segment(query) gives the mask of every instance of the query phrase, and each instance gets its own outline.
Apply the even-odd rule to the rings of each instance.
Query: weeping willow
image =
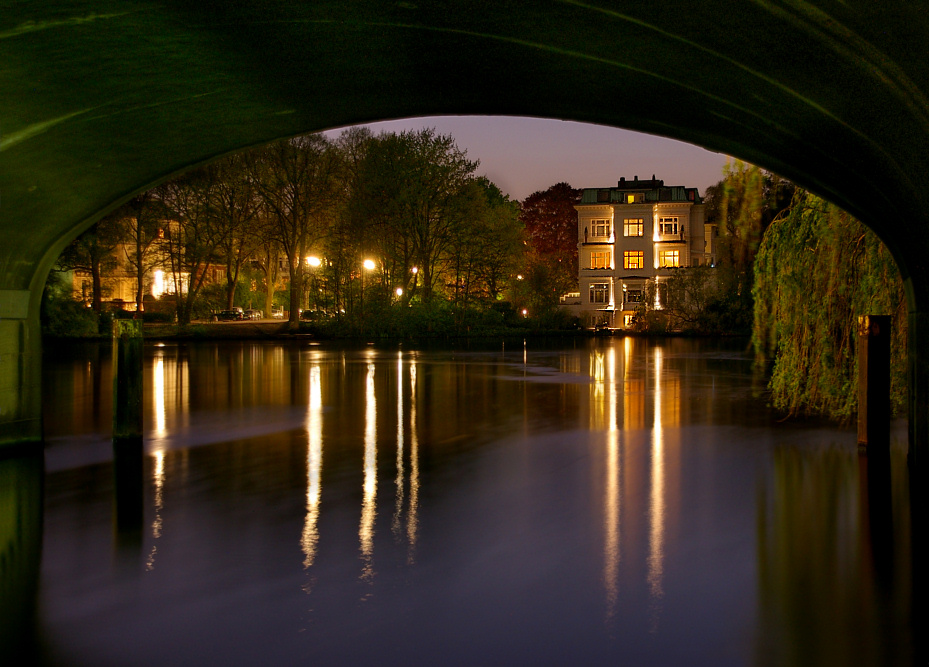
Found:
[[[905,372],[906,309],[902,284],[894,259],[874,233],[844,211],[808,193],[798,190],[789,209],[771,223],[762,241],[754,263],[754,298],[753,345],[758,363],[770,373],[768,385],[773,406],[790,414],[819,414],[848,422],[857,412],[857,316],[867,314],[892,315],[892,402],[895,412],[903,407],[906,383]]]

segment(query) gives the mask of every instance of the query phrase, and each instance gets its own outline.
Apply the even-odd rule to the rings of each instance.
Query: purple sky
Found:
[[[667,184],[698,188],[702,196],[707,187],[720,181],[727,157],[679,141],[608,127],[566,121],[526,118],[472,116],[468,117],[433,117],[381,122],[369,125],[374,133],[433,127],[441,134],[451,134],[460,148],[466,150],[469,159],[481,161],[476,173],[485,175],[513,199],[522,201],[531,193],[565,180],[575,188],[615,186],[620,177],[651,178],[652,174]],[[325,133],[332,137],[339,135],[339,130]]]

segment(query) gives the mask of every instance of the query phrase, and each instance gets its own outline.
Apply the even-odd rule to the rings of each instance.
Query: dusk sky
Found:
[[[374,132],[414,130],[433,126],[439,134],[451,134],[460,148],[466,150],[469,159],[481,161],[477,173],[486,176],[513,199],[521,201],[534,192],[564,181],[576,188],[615,186],[620,177],[650,178],[653,174],[667,184],[698,188],[700,194],[721,179],[727,156],[674,140],[603,126],[547,119],[472,116],[468,117],[433,117],[381,122],[369,125]],[[331,131],[328,136],[337,136],[341,131]]]

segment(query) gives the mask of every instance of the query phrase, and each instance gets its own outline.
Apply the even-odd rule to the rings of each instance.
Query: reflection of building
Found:
[[[578,214],[579,279],[580,293],[574,297],[572,309],[592,323],[601,323],[616,328],[629,326],[636,309],[647,296],[649,283],[660,284],[674,268],[715,263],[714,226],[704,224],[704,206],[696,188],[676,186],[666,187],[661,179],[639,180],[637,176],[632,180],[621,179],[615,188],[584,188],[581,203],[575,206]]]

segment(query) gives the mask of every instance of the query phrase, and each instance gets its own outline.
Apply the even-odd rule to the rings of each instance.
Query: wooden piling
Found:
[[[891,413],[890,398],[890,357],[891,317],[882,315],[867,315],[858,317],[858,444],[860,450],[866,450],[876,447],[889,447],[890,417]]]
[[[141,320],[117,320],[113,322],[112,334],[113,342],[113,432],[115,503],[115,519],[117,532],[136,531],[141,529],[143,500],[142,380],[143,368],[143,340]]]

